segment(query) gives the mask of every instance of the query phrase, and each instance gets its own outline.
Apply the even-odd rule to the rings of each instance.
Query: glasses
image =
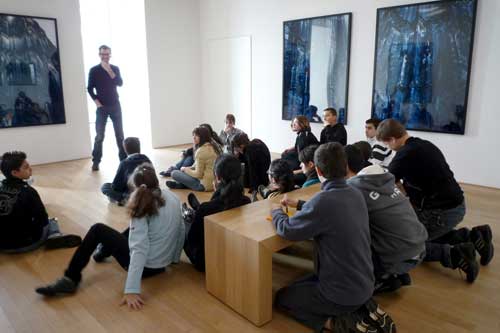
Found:
[[[99,55],[104,56],[109,56],[112,54],[110,53],[99,53]]]

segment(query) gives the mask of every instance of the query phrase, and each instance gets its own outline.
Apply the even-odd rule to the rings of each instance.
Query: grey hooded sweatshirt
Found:
[[[373,251],[377,253],[385,269],[389,271],[391,266],[416,257],[425,250],[425,245],[428,235],[424,225],[420,223],[413,208],[408,199],[395,185],[395,177],[378,165],[374,165],[365,168],[359,172],[357,176],[350,178],[347,183],[362,191],[367,204],[369,216],[370,229]]]

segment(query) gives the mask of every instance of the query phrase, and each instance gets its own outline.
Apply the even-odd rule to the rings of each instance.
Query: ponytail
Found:
[[[150,216],[157,215],[160,207],[165,206],[165,200],[162,195],[158,180],[156,176],[154,168],[149,164],[145,163],[137,167],[134,172],[129,181],[134,189],[127,204],[129,215],[133,218],[141,218],[145,216]]]

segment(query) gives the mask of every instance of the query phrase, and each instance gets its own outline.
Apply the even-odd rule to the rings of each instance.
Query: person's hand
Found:
[[[180,171],[185,172],[185,170],[186,170],[190,167],[182,167],[181,166]]]
[[[224,130],[225,133],[229,133],[232,129],[234,127],[231,125],[226,125],[225,129]]]
[[[102,62],[101,65],[103,68],[109,75],[113,80],[116,76],[113,70],[112,69],[110,64],[106,62]]]
[[[122,299],[120,305],[127,305],[129,309],[134,310],[141,310],[145,303],[143,299],[141,298],[140,294],[125,294]]]
[[[300,169],[296,169],[298,170],[294,170],[293,173],[295,175],[299,174],[303,174],[303,171]]]
[[[282,209],[282,205],[278,203],[273,203],[271,207],[271,212],[272,212],[277,209],[283,210]]]
[[[281,201],[281,205],[288,207],[291,207],[296,208],[298,204],[298,200],[293,199],[289,199],[286,193]]]
[[[97,99],[96,98],[95,103],[97,107],[98,108],[103,107],[102,103]]]

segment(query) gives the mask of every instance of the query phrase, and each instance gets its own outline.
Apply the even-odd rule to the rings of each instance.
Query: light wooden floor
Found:
[[[182,263],[171,268],[168,273],[149,279],[142,284],[147,304],[141,312],[132,312],[119,305],[126,275],[115,261],[99,264],[91,261],[85,272],[79,292],[69,297],[45,300],[34,292],[34,287],[53,280],[61,275],[74,249],[47,251],[42,250],[22,255],[0,255],[0,332],[160,332],[309,332],[306,328],[276,312],[272,322],[258,329],[204,291],[204,275],[195,271],[184,256]],[[500,254],[487,268],[482,267],[478,280],[472,285],[467,284],[457,271],[445,269],[436,264],[424,264],[412,272],[413,285],[393,294],[376,298],[394,318],[400,332],[500,332]],[[34,167],[35,185],[46,205],[50,215],[58,217],[63,231],[83,235],[93,223],[102,222],[122,230],[129,224],[124,209],[110,204],[99,190],[101,183],[112,180],[117,166],[116,156],[108,150],[99,173],[90,172],[90,159]],[[489,223],[496,235],[500,235],[500,191],[465,185],[468,212],[463,225],[471,226]],[[274,269],[273,288],[277,289],[303,274],[312,265],[302,260],[294,260],[296,267],[278,257]],[[180,148],[153,150],[149,155],[159,171],[178,159]],[[184,200],[188,191],[177,191]],[[500,243],[497,236],[494,244],[500,250]]]

